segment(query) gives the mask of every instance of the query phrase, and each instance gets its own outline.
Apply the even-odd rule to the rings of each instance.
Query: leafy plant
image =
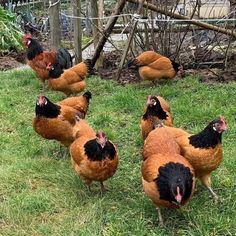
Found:
[[[9,51],[13,49],[19,50],[23,49],[23,46],[21,40],[23,33],[18,27],[16,23],[16,18],[15,14],[3,9],[4,8],[0,7],[0,51]]]

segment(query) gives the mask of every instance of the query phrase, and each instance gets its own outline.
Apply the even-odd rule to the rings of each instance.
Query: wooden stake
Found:
[[[135,21],[133,28],[129,36],[128,41],[124,50],[124,52],[122,56],[116,76],[116,80],[118,80],[120,76],[121,72],[123,68],[124,63],[130,47],[130,45],[132,41],[136,28],[138,21]],[[140,14],[142,10],[143,4],[145,0],[142,0],[138,3],[140,4],[138,9],[137,13]]]
[[[82,45],[82,36],[81,23],[81,19],[79,18],[75,18],[74,21],[74,36],[75,54],[75,64],[76,64],[82,61],[82,49],[81,51]],[[76,0],[74,3],[73,10],[74,16],[79,17],[81,16],[81,2],[80,0]]]
[[[95,50],[93,58],[91,63],[93,68],[96,62],[99,57],[100,53],[102,50],[107,40],[107,38],[111,33],[114,26],[118,18],[118,16],[122,11],[125,5],[126,1],[127,0],[119,0],[116,5],[115,8],[115,9],[112,15],[113,17],[110,18],[105,27],[103,36],[99,39],[97,46]]]
[[[57,2],[57,0],[53,0],[51,1],[52,5],[49,9],[49,13],[50,15],[49,19],[50,23],[50,29],[51,43],[51,47],[53,50],[57,50],[60,46],[60,42],[61,36],[60,38],[61,33],[60,28],[59,13],[59,9],[60,3],[58,3],[54,5],[53,4]]]
[[[120,76],[121,72],[122,71],[126,56],[127,56],[130,46],[131,43],[134,35],[135,31],[138,21],[136,21],[133,26],[133,28],[129,36],[128,41],[125,47],[124,52],[121,59],[118,69],[116,76],[116,80],[118,80]]]

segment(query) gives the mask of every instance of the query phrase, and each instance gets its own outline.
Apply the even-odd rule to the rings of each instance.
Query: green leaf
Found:
[[[16,15],[6,10],[4,10],[1,6],[0,9],[0,38],[1,36],[0,45],[0,51],[2,50],[6,50],[8,51],[13,48],[17,50],[21,50],[23,49],[23,45],[21,40],[23,33],[19,28],[16,22]]]

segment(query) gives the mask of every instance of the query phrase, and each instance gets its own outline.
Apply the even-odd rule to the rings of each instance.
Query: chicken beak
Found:
[[[177,195],[175,198],[178,203],[180,204],[182,200],[182,196],[181,195]]]
[[[101,147],[104,148],[106,143],[106,139],[104,138],[100,138],[99,142],[100,142]]]
[[[51,64],[49,63],[46,67],[46,68],[49,72],[52,68]]]
[[[178,204],[179,203],[180,204],[182,200],[182,197],[180,193],[180,189],[181,188],[177,187],[177,193],[175,197],[175,198]]]
[[[221,129],[222,127],[222,132],[227,131],[227,129],[228,129],[226,124],[222,125]]]

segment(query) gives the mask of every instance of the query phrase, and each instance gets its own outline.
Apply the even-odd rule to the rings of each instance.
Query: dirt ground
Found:
[[[16,68],[22,66],[25,62],[25,53],[11,52],[9,53],[4,55],[0,55],[0,71],[8,70],[11,69]]]
[[[117,69],[120,63],[121,55],[114,51],[104,55],[104,59],[103,68],[98,71],[98,73],[102,79],[109,80],[116,80],[123,85],[131,83],[139,83],[141,80],[137,72],[129,69],[128,69],[125,64],[118,79],[117,78]],[[212,83],[225,83],[236,80],[236,67],[235,63],[236,59],[236,54],[229,59],[228,65],[229,65],[227,70],[223,70],[219,68],[215,68],[187,69],[185,71],[185,76],[190,75],[199,75],[201,82]],[[24,65],[26,60],[25,59],[25,53],[12,52],[5,55],[0,55],[0,71],[7,70],[19,67]],[[175,79],[180,79],[179,75],[177,75]]]
[[[234,55],[229,58],[228,62],[228,66],[227,70],[220,69],[224,66],[221,64],[219,64],[218,67],[211,68],[207,66],[201,68],[185,69],[184,73],[184,77],[190,75],[197,75],[200,77],[200,81],[208,83],[225,83],[236,80],[236,55]],[[126,65],[124,65],[121,73],[119,79],[117,79],[117,72],[119,64],[121,58],[120,54],[115,51],[104,55],[104,59],[103,68],[99,73],[103,79],[112,80],[110,79],[118,80],[119,83],[123,84],[132,83],[136,83],[142,81],[138,74],[138,72],[127,68]],[[175,79],[181,79],[180,75],[176,75]],[[183,65],[184,69],[190,66],[188,65]]]

